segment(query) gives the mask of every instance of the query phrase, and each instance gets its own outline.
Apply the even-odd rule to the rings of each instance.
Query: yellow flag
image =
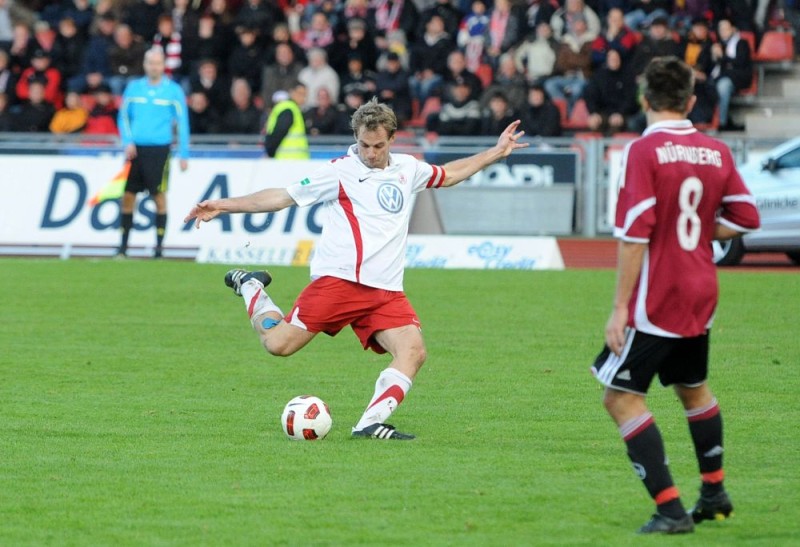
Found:
[[[120,172],[118,173],[88,201],[88,205],[93,207],[106,200],[117,199],[121,197],[124,192],[130,169],[130,162],[126,162]]]

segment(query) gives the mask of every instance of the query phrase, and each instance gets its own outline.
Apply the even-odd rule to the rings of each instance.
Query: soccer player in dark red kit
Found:
[[[642,102],[649,124],[642,137],[630,143],[625,150],[614,232],[619,242],[617,284],[611,314],[605,329],[605,346],[591,370],[605,387],[604,406],[617,425],[633,467],[656,504],[656,512],[638,533],[686,533],[702,520],[727,518],[733,507],[724,488],[722,422],[719,406],[707,383],[709,334],[718,298],[718,284],[712,256],[712,240],[733,238],[758,228],[760,221],[755,202],[738,174],[731,153],[724,143],[698,132],[685,117],[694,105],[692,69],[674,56],[653,59],[646,69]],[[684,408],[699,465],[702,484],[698,503],[687,514],[669,471],[662,438],[644,399],[656,374],[663,386],[672,385]]]

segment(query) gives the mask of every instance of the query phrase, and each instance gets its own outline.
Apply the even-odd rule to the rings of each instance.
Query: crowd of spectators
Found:
[[[527,135],[556,136],[562,133],[561,122],[580,101],[588,111],[587,127],[600,132],[639,131],[645,126],[637,96],[639,75],[654,56],[677,55],[695,68],[698,102],[690,116],[694,122],[709,122],[717,113],[721,129],[738,130],[729,117],[730,97],[750,85],[753,74],[751,48],[738,31],[745,30],[757,36],[768,25],[776,2],[761,0],[255,0],[0,0],[0,131],[50,131],[58,133],[114,133],[118,100],[129,80],[143,76],[142,59],[147,48],[158,45],[165,51],[167,74],[185,89],[193,134],[261,133],[274,96],[299,81],[308,88],[305,117],[309,134],[348,134],[350,114],[373,95],[392,106],[402,124],[411,122],[444,135],[497,135],[510,120],[521,118]],[[781,7],[796,14],[795,2],[781,2]],[[425,110],[428,100],[438,107]]]

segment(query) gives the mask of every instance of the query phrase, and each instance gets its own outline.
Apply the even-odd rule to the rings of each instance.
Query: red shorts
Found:
[[[332,337],[350,324],[365,349],[369,348],[380,354],[387,352],[373,337],[376,332],[409,325],[420,326],[419,319],[403,291],[390,291],[366,286],[334,277],[324,276],[313,281],[299,295],[291,311],[284,317],[285,321],[313,333],[324,332]]]

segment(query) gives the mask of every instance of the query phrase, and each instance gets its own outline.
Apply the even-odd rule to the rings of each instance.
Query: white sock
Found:
[[[255,279],[251,279],[242,284],[241,291],[248,314],[252,324],[255,319],[268,312],[274,311],[283,316],[283,314],[279,307],[272,301],[265,291],[263,285]]]
[[[376,382],[374,395],[363,415],[353,430],[357,431],[376,423],[384,423],[400,404],[412,386],[412,380],[395,368],[387,368],[381,372]]]

